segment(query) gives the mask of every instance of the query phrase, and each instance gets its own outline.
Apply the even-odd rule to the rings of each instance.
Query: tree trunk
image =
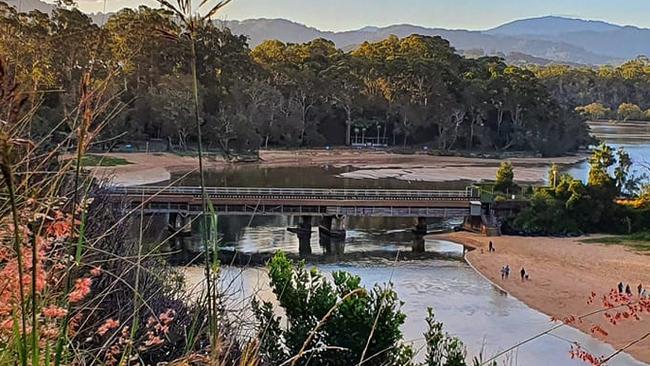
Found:
[[[351,113],[351,109],[350,107],[346,107],[347,120],[346,121],[346,138],[345,142],[347,146],[351,146],[351,130],[352,122]]]

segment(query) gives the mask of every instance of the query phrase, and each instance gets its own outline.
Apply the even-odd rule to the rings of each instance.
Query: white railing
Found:
[[[369,198],[384,199],[389,198],[394,199],[398,198],[411,199],[466,199],[473,198],[475,192],[470,188],[464,190],[396,190],[374,189],[341,189],[299,188],[268,188],[234,187],[230,188],[214,187],[205,187],[207,196],[230,197],[288,197],[311,198],[330,198],[337,199],[354,198],[358,199]],[[111,187],[109,191],[115,194],[138,195],[183,195],[202,196],[202,191],[200,187],[172,187],[150,186],[135,186],[133,187]]]

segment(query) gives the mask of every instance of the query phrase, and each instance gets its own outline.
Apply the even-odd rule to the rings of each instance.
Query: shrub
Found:
[[[259,322],[261,356],[265,364],[274,365],[279,364],[292,357],[300,357],[298,364],[305,365],[309,359],[309,365],[350,365],[359,363],[363,359],[365,365],[403,365],[410,357],[411,349],[401,344],[402,336],[400,326],[404,323],[406,315],[400,311],[401,304],[391,284],[382,286],[376,285],[369,290],[361,286],[359,277],[343,272],[333,273],[333,281],[328,281],[317,269],[307,269],[303,262],[295,263],[287,259],[283,253],[277,253],[269,263],[270,284],[287,319],[285,328],[281,327],[281,320],[273,314],[273,305],[267,302],[261,303],[255,301],[253,306]]]

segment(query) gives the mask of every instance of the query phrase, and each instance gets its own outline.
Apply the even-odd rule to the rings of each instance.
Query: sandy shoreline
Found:
[[[628,283],[635,289],[640,282],[650,288],[650,256],[633,252],[624,247],[581,243],[580,239],[568,238],[564,239],[552,238],[495,237],[491,238],[462,232],[443,235],[433,235],[430,239],[447,240],[479,249],[468,252],[466,259],[477,271],[500,288],[537,310],[552,317],[563,318],[572,315],[581,315],[600,309],[598,300],[589,306],[586,302],[592,290],[600,297],[606,294],[620,282]],[[572,325],[585,333],[590,334],[617,348],[623,347],[650,331],[650,314],[642,314],[642,321],[627,321],[613,327],[602,315],[598,314]],[[650,363],[650,337],[630,348],[625,351],[642,362]],[[511,279],[502,280],[500,276],[500,268],[507,264],[512,268]],[[591,333],[591,329],[596,323],[610,334],[606,337]],[[521,282],[518,272],[523,266],[530,273],[531,281]],[[487,249],[490,239],[495,243],[496,253],[488,253]]]
[[[354,179],[372,179],[391,178],[410,181],[443,182],[448,181],[479,181],[483,179],[493,179],[501,159],[436,156],[423,154],[406,155],[389,153],[381,151],[357,150],[294,150],[292,151],[260,151],[260,163],[230,163],[222,159],[208,158],[205,163],[206,169],[222,169],[229,166],[294,167],[318,166],[352,167],[358,170],[342,174],[342,177]],[[97,176],[111,177],[114,185],[137,185],[158,183],[169,180],[172,173],[183,173],[195,170],[198,166],[198,159],[166,153],[111,153],[102,155],[123,158],[133,164],[113,167],[96,167],[91,169]],[[567,167],[585,160],[583,156],[568,156],[550,159],[544,158],[518,158],[506,159],[514,163],[516,179],[520,182],[529,183],[540,182],[544,180],[551,162]]]

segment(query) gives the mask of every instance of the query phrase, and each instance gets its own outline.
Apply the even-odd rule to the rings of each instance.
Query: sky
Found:
[[[433,27],[479,30],[491,28],[513,20],[532,17],[551,15],[600,20],[623,25],[633,25],[650,28],[650,0],[391,0],[234,0],[218,17],[230,20],[239,20],[253,18],[284,18],[324,30],[336,31],[357,29],[366,26],[382,26],[404,23]],[[143,4],[151,6],[157,4],[152,0],[76,0],[80,8],[87,12],[114,11],[124,7],[134,7]]]

